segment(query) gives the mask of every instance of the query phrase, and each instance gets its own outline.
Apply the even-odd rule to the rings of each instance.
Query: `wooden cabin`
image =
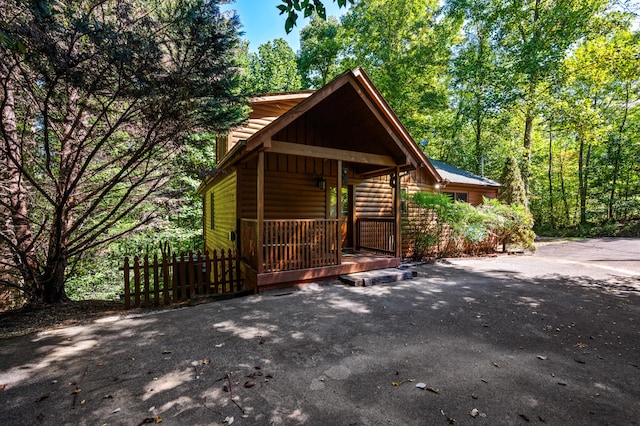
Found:
[[[205,180],[198,191],[204,198],[203,222],[205,250],[237,248],[246,285],[254,291],[349,273],[398,266],[403,256],[402,217],[410,213],[400,196],[419,190],[435,191],[446,182],[416,144],[363,70],[358,68],[343,74],[319,90],[264,95],[251,99],[252,112],[246,123],[218,140],[216,172]]]

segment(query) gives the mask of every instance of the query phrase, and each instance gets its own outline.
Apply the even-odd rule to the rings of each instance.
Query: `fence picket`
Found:
[[[220,257],[215,249],[211,258],[207,250],[204,255],[200,251],[195,255],[190,251],[188,255],[182,254],[178,257],[174,252],[170,258],[167,253],[163,253],[161,262],[155,253],[151,262],[148,255],[141,257],[135,256],[131,265],[128,257],[124,257],[123,273],[124,277],[124,301],[125,309],[142,306],[146,307],[172,304],[199,295],[242,292],[243,284],[239,261],[239,253],[229,249],[220,251]]]

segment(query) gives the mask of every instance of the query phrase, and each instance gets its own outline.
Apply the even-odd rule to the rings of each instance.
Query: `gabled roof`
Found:
[[[440,182],[442,179],[361,67],[345,72],[316,92],[299,92],[284,94],[268,94],[252,99],[254,103],[284,102],[295,104],[279,116],[257,118],[240,128],[240,133],[246,138],[236,136],[238,142],[221,161],[218,166],[222,167],[234,164],[254,151],[269,150],[272,141],[283,141],[288,144],[295,143],[301,147],[301,155],[315,143],[300,138],[296,140],[284,140],[283,135],[287,134],[287,128],[300,119],[329,135],[323,142],[322,148],[341,150],[353,153],[361,152],[386,158],[395,158],[394,163],[406,170],[423,168],[434,182]],[[381,174],[385,169],[363,162],[360,166],[360,172],[364,177],[368,172]],[[357,157],[350,162],[358,163]],[[389,167],[387,173],[394,168]]]
[[[456,167],[444,162],[431,159],[428,159],[436,169],[442,178],[450,183],[475,185],[497,187],[501,186],[499,183],[487,178],[479,176],[465,170]]]

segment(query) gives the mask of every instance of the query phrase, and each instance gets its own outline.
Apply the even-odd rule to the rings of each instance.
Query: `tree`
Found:
[[[540,107],[539,99],[541,88],[548,84],[557,72],[570,47],[588,32],[593,18],[604,9],[607,0],[523,0],[512,2],[505,2],[498,0],[492,6],[493,19],[497,29],[496,36],[502,47],[501,59],[505,68],[510,67],[513,71],[511,77],[520,84],[521,107],[524,115],[522,175],[526,192],[529,192],[531,161],[531,152],[533,140],[533,129]]]
[[[220,14],[217,1],[193,0],[145,4],[125,0],[85,1],[0,1],[0,17],[5,37],[0,49],[0,98],[2,111],[0,157],[4,171],[0,175],[3,194],[0,203],[0,238],[11,250],[0,259],[21,272],[21,283],[2,283],[20,288],[31,304],[55,303],[66,300],[65,283],[75,264],[94,248],[120,237],[142,225],[153,221],[155,208],[149,201],[163,189],[171,174],[171,161],[181,152],[183,136],[194,131],[221,131],[243,119],[245,101],[237,95],[238,81],[232,55],[238,43],[238,19]]]
[[[449,96],[447,89],[447,75],[452,43],[461,21],[443,14],[437,0],[373,0],[357,3],[345,16],[342,23],[343,31],[342,37],[345,48],[343,62],[346,67],[362,66],[382,93],[416,140],[430,138],[444,120],[442,116],[448,114]]]
[[[298,57],[298,68],[302,77],[302,83],[305,88],[322,88],[330,79],[338,74],[339,58],[341,44],[338,39],[338,32],[341,25],[336,18],[331,17],[327,20],[322,20],[316,13],[313,17],[311,22],[300,31],[300,51]]]
[[[315,13],[322,19],[326,19],[326,10],[322,0],[282,0],[282,4],[277,6],[280,11],[280,14],[286,14],[287,16],[285,23],[285,29],[287,33],[290,33],[293,28],[296,24],[298,16],[298,12],[303,12],[305,18],[307,18]],[[353,4],[354,0],[332,0],[337,3],[340,7],[345,7],[347,3]]]
[[[517,161],[514,156],[509,156],[505,164],[500,182],[501,182],[501,186],[498,191],[498,200],[505,204],[527,206],[528,203],[523,181]]]
[[[258,48],[258,52],[249,54],[249,67],[248,80],[246,90],[249,94],[261,94],[273,92],[293,91],[300,90],[302,84],[300,76],[298,72],[295,53],[284,39],[279,38],[261,45]]]

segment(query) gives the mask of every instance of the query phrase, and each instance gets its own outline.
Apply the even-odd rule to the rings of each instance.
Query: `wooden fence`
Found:
[[[219,254],[215,249],[211,257],[207,251],[203,256],[200,252],[194,255],[191,251],[188,255],[183,254],[179,257],[174,253],[171,257],[164,255],[160,260],[156,254],[151,260],[147,255],[141,257],[135,256],[131,265],[125,256],[123,269],[124,277],[124,294],[125,308],[167,305],[182,302],[198,296],[223,295],[233,296],[252,292],[243,290],[243,280],[240,274],[238,256],[229,249],[226,254],[223,249]]]

